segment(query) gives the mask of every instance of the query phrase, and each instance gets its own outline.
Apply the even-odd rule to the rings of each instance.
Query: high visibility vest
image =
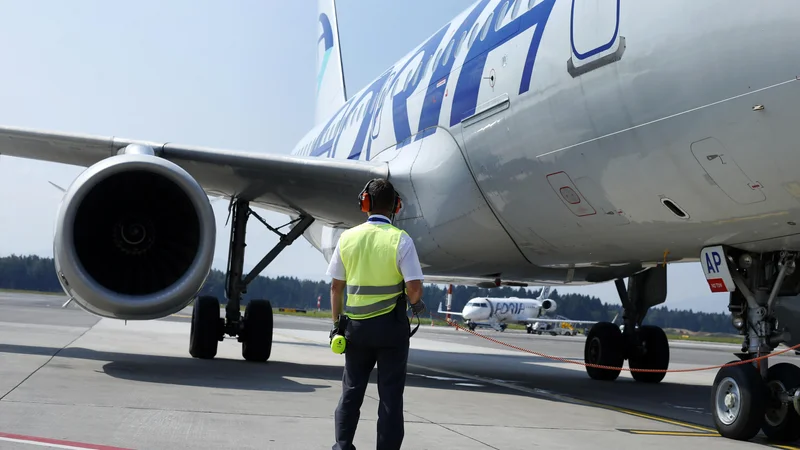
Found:
[[[374,317],[393,311],[399,297],[404,291],[404,282],[403,277],[397,266],[397,255],[400,239],[405,232],[389,224],[365,223],[344,232],[339,239],[340,256],[346,271],[347,297],[345,303],[345,312],[349,318],[358,320]]]

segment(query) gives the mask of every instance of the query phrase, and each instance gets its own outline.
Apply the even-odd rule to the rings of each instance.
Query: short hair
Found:
[[[368,191],[371,198],[371,210],[374,211],[391,212],[393,209],[396,192],[392,184],[387,179],[379,178],[373,181],[370,185]]]

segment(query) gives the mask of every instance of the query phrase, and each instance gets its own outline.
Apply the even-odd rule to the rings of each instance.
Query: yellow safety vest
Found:
[[[403,277],[397,266],[397,252],[401,237],[405,232],[389,224],[366,223],[343,232],[339,241],[340,256],[346,271],[347,295],[344,312],[352,319],[365,319],[385,314],[394,310],[398,298],[404,291],[404,282]]]

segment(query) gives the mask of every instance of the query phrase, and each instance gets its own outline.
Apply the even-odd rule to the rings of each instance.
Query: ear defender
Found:
[[[370,180],[365,186],[361,192],[358,197],[360,207],[362,212],[369,213],[371,209],[371,197],[368,191],[369,187],[374,180]]]
[[[371,212],[372,204],[371,197],[368,191],[371,184],[373,183],[374,179],[368,182],[362,190],[358,196],[359,205],[362,212],[367,213]],[[398,214],[402,207],[402,200],[399,195],[395,191],[395,199],[393,207],[393,214]]]
[[[397,215],[402,208],[402,200],[400,196],[396,194],[395,195],[395,202],[394,207],[393,214]]]

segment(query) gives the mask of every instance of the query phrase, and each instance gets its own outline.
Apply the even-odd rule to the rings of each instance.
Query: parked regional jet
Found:
[[[533,325],[537,322],[548,323],[553,322],[561,323],[565,320],[543,318],[541,314],[554,312],[558,306],[555,300],[547,298],[551,287],[547,286],[542,289],[540,296],[535,299],[515,298],[517,297],[503,298],[481,297],[471,299],[465,304],[460,313],[444,311],[440,302],[438,313],[461,316],[470,330],[475,330],[477,326],[486,325],[498,331],[504,331],[510,323],[524,324],[529,334],[533,332]],[[572,323],[594,324],[594,321],[568,321]]]
[[[0,154],[88,167],[67,189],[56,218],[54,249],[58,278],[72,300],[95,315],[131,320],[155,319],[174,313],[195,299],[189,350],[197,358],[213,358],[224,335],[239,336],[245,360],[267,361],[272,348],[272,311],[268,301],[250,301],[243,318],[238,310],[243,290],[281,251],[302,234],[329,259],[341,231],[364,221],[355,198],[371,177],[388,177],[401,193],[404,207],[394,220],[414,238],[428,282],[487,286],[616,282],[625,314],[625,330],[609,322],[595,324],[586,338],[585,361],[611,367],[668,369],[670,347],[661,328],[640,325],[649,308],[665,302],[667,264],[699,260],[713,292],[730,292],[730,311],[743,339],[741,359],[769,353],[779,345],[800,344],[800,274],[794,261],[800,249],[800,126],[800,48],[793,38],[800,23],[800,2],[569,0],[477,0],[360,90],[346,94],[334,0],[320,0],[315,126],[291,149],[272,149],[265,135],[264,149],[281,153],[251,153],[145,140],[0,127]],[[726,437],[749,440],[761,429],[773,440],[799,438],[800,371],[796,365],[761,363],[721,368],[713,385],[711,403],[716,428]],[[209,274],[217,231],[207,195],[230,199],[232,219],[226,289],[226,318],[220,319],[218,298],[195,297]],[[242,276],[246,226],[255,206],[290,214],[292,226],[250,274]],[[615,380],[620,370],[586,368],[591,379]],[[665,373],[633,372],[639,382],[660,382]],[[405,24],[376,16],[392,34],[402,33]]]

